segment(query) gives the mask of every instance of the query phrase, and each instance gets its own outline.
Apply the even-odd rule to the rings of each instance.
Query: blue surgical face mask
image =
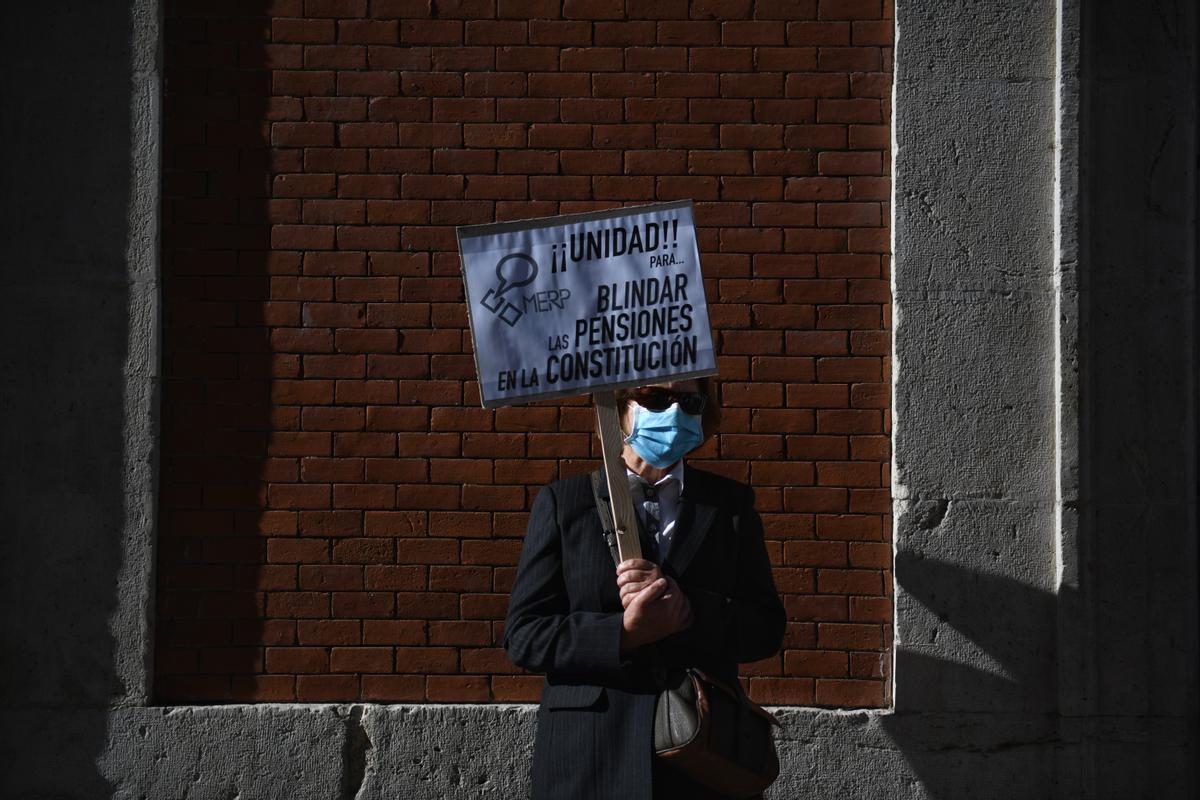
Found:
[[[632,418],[631,433],[623,439],[646,462],[659,469],[666,469],[704,441],[700,416],[687,415],[676,402],[663,411],[651,411],[634,402],[631,404]]]

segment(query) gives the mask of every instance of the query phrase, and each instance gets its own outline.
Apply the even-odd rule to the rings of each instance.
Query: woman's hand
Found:
[[[623,608],[627,608],[637,594],[658,580],[664,577],[661,572],[659,565],[645,559],[628,559],[617,565],[617,583]]]
[[[687,627],[692,624],[692,611],[690,603],[673,578],[663,577],[657,565],[641,559],[624,561],[618,568],[618,576],[624,609],[621,648],[622,655],[642,645],[661,639]],[[630,585],[639,588],[629,590]]]

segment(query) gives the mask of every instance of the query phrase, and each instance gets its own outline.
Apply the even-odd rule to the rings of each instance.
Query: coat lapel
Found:
[[[701,476],[684,462],[684,491],[680,499],[679,516],[675,526],[671,544],[665,561],[675,575],[682,576],[703,542],[712,525],[717,513],[717,507],[704,501],[710,499],[703,489]]]

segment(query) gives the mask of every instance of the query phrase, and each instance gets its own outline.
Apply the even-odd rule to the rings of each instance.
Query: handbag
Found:
[[[696,667],[687,667],[677,685],[664,689],[658,696],[654,722],[653,741],[656,757],[713,791],[732,798],[748,798],[765,790],[778,777],[779,765],[772,728],[781,724],[776,717],[748,698],[738,682],[731,686]],[[600,491],[604,479],[602,471],[592,472],[592,488],[607,544],[615,563],[620,561],[611,511],[607,498]]]

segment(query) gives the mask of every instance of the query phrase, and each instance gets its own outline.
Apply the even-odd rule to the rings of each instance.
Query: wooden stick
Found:
[[[615,394],[610,390],[593,394],[596,411],[598,431],[601,445],[620,558],[624,560],[642,557],[637,521],[630,492],[625,463],[621,455],[624,444]]]

